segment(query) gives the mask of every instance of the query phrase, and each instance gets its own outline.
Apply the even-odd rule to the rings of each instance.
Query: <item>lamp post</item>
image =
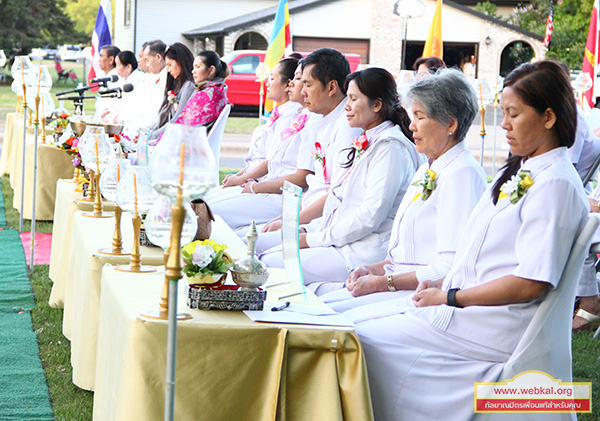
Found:
[[[393,13],[401,17],[403,21],[403,43],[400,70],[402,70],[404,65],[407,39],[407,29],[408,19],[420,17],[424,15],[425,9],[424,3],[420,0],[398,0],[395,4]]]

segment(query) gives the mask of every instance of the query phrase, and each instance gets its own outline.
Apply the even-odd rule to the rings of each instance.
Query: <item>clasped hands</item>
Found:
[[[372,270],[364,266],[360,266],[351,273],[345,283],[347,289],[356,297],[367,295],[372,293],[389,291],[388,286],[387,276],[375,274]],[[417,307],[423,307],[443,304],[447,304],[447,293],[441,289],[439,284],[433,281],[424,281],[419,283],[413,296],[413,301]]]

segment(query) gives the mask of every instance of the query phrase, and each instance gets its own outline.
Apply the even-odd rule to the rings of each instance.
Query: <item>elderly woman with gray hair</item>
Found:
[[[466,147],[463,141],[477,113],[477,102],[474,90],[461,72],[451,69],[444,69],[428,78],[417,82],[408,92],[407,99],[414,115],[411,127],[417,151],[426,155],[428,159],[417,171],[397,211],[393,226],[386,260],[355,268],[346,281],[346,289],[323,295],[322,299],[337,311],[344,311],[368,304],[398,298],[413,292],[420,282],[437,280],[445,277],[453,262],[459,239],[466,226],[466,221],[486,188],[486,177],[483,170]]]

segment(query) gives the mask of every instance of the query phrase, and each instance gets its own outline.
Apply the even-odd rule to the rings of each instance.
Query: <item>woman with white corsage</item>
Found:
[[[326,295],[321,298],[337,311],[344,311],[367,304],[396,298],[412,293],[420,282],[435,281],[444,277],[452,265],[460,237],[466,228],[466,222],[486,188],[486,174],[465,146],[464,139],[477,113],[477,100],[473,89],[461,72],[454,70],[443,70],[413,85],[406,96],[415,117],[410,126],[418,152],[425,154],[428,159],[417,171],[397,211],[385,260],[354,268],[346,281],[346,288]]]
[[[587,221],[589,206],[580,178],[567,156],[567,147],[574,142],[576,127],[575,101],[569,81],[556,62],[544,60],[517,68],[505,78],[502,99],[504,118],[502,123],[512,156],[474,209],[458,247],[453,265],[443,282],[422,282],[413,296],[362,307],[343,313],[353,317],[366,357],[376,420],[455,419],[466,420],[473,416],[474,382],[497,382],[505,363],[512,354],[549,288],[556,288],[573,243]]]
[[[300,238],[300,253],[304,282],[318,295],[341,288],[350,268],[381,259],[385,254],[396,210],[422,160],[410,138],[408,115],[399,102],[394,79],[389,72],[380,68],[370,68],[349,75],[346,81],[348,101],[345,108],[350,126],[363,128],[363,134],[354,140],[353,146],[347,150],[347,161],[344,166],[348,169],[344,176],[331,186],[324,205],[323,216],[302,227]],[[278,247],[261,254],[261,259],[270,267],[283,267],[282,249]]]

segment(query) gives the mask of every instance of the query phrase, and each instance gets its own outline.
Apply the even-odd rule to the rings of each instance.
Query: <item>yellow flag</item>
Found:
[[[424,48],[422,56],[425,57],[436,57],[443,59],[442,25],[442,0],[437,0],[437,5],[426,42]]]

